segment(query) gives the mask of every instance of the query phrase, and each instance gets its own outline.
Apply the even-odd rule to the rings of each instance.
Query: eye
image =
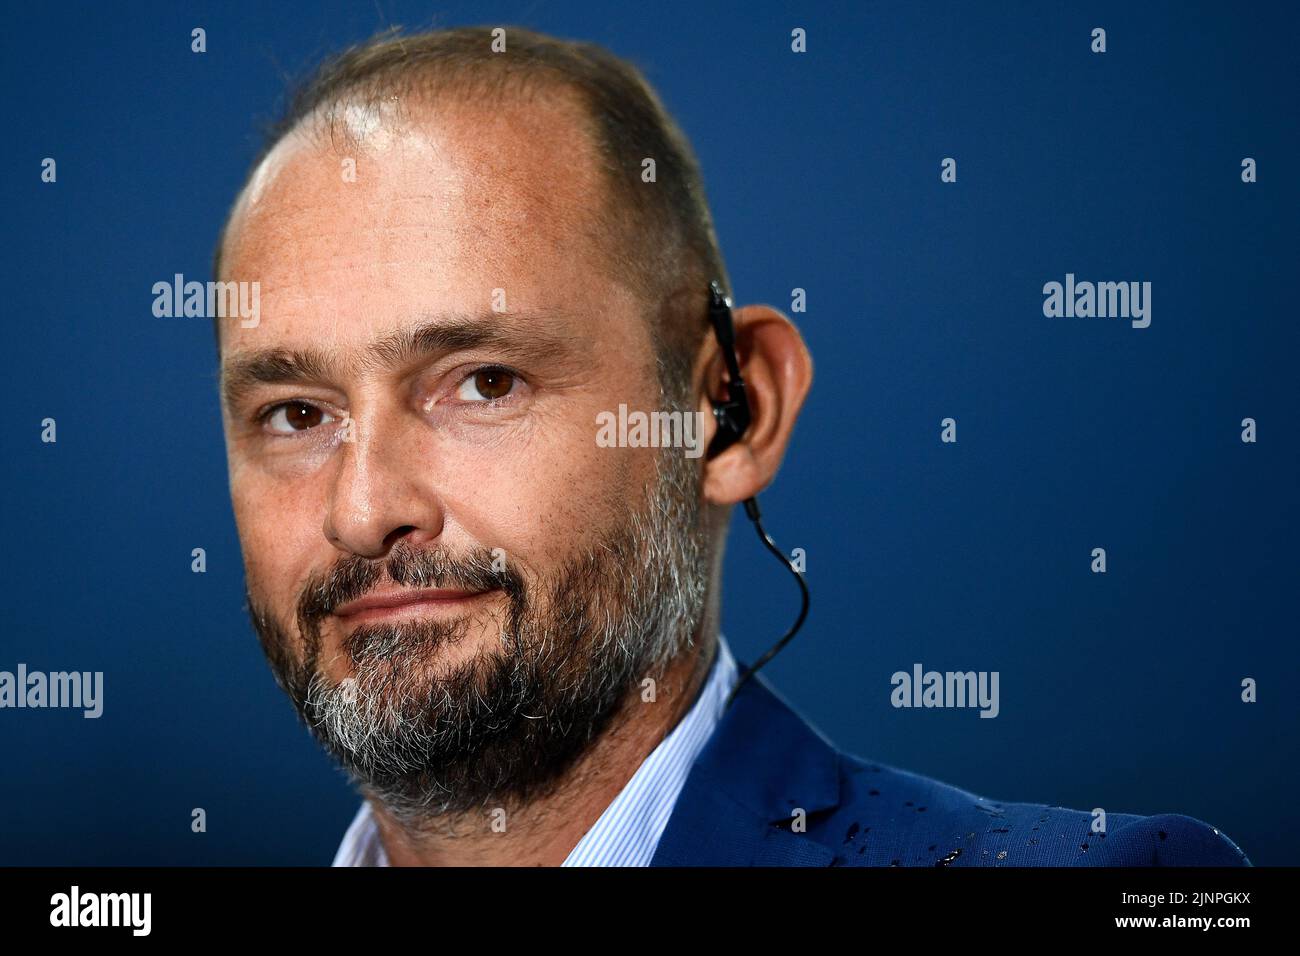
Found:
[[[320,408],[307,402],[295,401],[278,404],[271,408],[264,417],[265,424],[273,432],[280,434],[290,434],[307,430],[334,421],[334,417]]]
[[[516,376],[508,370],[500,367],[487,367],[478,370],[466,378],[458,388],[456,396],[460,401],[473,402],[493,401],[506,397],[514,388]]]

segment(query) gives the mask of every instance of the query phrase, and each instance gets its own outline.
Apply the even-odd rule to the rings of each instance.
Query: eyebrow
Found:
[[[515,360],[547,361],[563,357],[574,351],[576,340],[543,330],[541,323],[556,319],[557,313],[543,312],[500,314],[491,312],[475,317],[460,315],[421,322],[386,334],[366,347],[357,361],[340,362],[326,350],[273,348],[243,352],[222,364],[221,391],[225,404],[233,409],[257,385],[299,382],[325,382],[346,372],[362,373],[392,370],[421,359],[477,348],[489,348]]]

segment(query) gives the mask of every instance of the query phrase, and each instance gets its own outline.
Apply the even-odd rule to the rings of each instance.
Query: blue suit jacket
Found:
[[[1092,813],[1036,804],[987,801],[942,782],[842,753],[804,720],[758,675],[743,685],[689,774],[651,864],[660,866],[1250,866],[1244,854],[1231,840],[1204,822],[1177,813],[1149,816],[1107,813],[1105,834],[1092,833]],[[796,807],[806,812],[806,828],[792,825]]]

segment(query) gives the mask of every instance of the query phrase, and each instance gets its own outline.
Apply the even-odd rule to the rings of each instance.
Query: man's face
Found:
[[[387,798],[398,813],[466,809],[494,796],[524,796],[553,782],[634,685],[687,645],[702,612],[707,563],[695,465],[680,449],[604,448],[595,441],[597,415],[619,408],[665,408],[643,305],[613,277],[598,248],[594,211],[606,199],[591,150],[567,108],[538,101],[428,112],[412,124],[357,110],[348,123],[361,142],[290,136],[270,155],[240,201],[230,228],[222,279],[261,282],[261,321],[253,328],[223,323],[222,365],[229,480],[246,569],[250,613],[277,676],[316,735],[369,789]]]

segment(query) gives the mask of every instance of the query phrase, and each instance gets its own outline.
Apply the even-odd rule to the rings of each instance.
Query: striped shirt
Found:
[[[737,666],[722,635],[718,636],[718,650],[708,676],[693,706],[635,772],[629,781],[563,861],[562,866],[647,866],[651,860],[695,760],[719,723],[727,696],[737,679]],[[368,803],[363,801],[336,854],[332,866],[390,866]]]

